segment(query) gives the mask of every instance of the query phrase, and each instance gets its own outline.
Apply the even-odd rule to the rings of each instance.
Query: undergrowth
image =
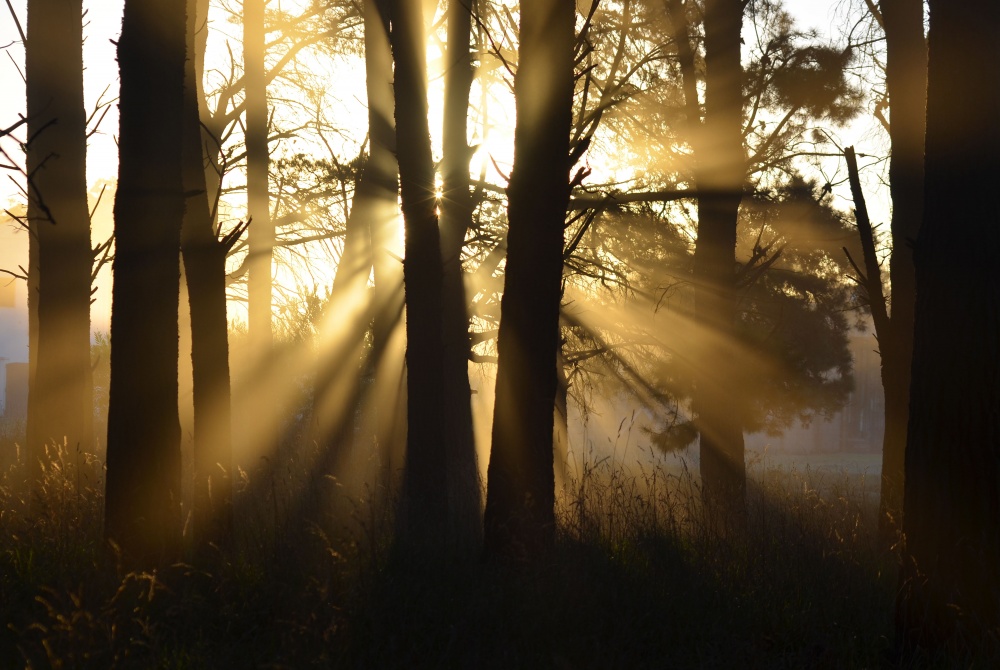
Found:
[[[475,562],[418,562],[394,559],[391,552],[392,506],[377,489],[349,498],[339,493],[334,479],[323,476],[325,505],[303,505],[296,497],[315,488],[305,468],[242,473],[236,492],[236,539],[228,550],[150,572],[126,572],[113,549],[102,542],[102,482],[78,478],[74,464],[55,455],[35,493],[24,493],[23,458],[5,468],[0,485],[0,668],[296,668],[319,667],[384,668],[873,668],[888,664],[897,558],[877,545],[875,501],[851,479],[832,477],[817,486],[809,473],[760,473],[751,478],[747,532],[724,532],[707,522],[695,476],[666,468],[654,455],[628,466],[608,460],[586,463],[560,492],[558,539],[549,557],[529,566],[501,566]]]

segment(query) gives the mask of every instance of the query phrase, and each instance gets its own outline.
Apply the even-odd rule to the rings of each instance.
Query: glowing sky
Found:
[[[106,99],[116,97],[118,81],[114,41],[120,32],[122,0],[84,0],[85,17],[85,83],[87,108],[92,110],[102,94]],[[4,93],[0,98],[0,127],[6,127],[15,121],[24,110],[24,88],[22,79],[24,51],[16,26],[5,3],[0,9],[0,88]],[[117,131],[117,108],[113,105],[98,131],[91,139],[88,157],[88,181],[92,186],[102,179],[114,178],[117,171],[117,154],[114,137]],[[786,0],[786,7],[797,17],[802,27],[815,29],[822,35],[836,39],[845,23],[843,0]],[[18,360],[26,357],[22,338],[3,337],[2,333],[11,330],[13,315],[0,311],[0,356]],[[106,329],[109,307],[107,285],[110,281],[106,277],[97,281],[103,287],[94,306],[94,328]],[[0,204],[7,207],[20,201],[14,180],[19,179],[17,173],[6,171],[5,178],[0,186]],[[867,118],[840,134],[844,144],[857,142],[860,148],[864,145],[870,122]],[[0,250],[0,267],[14,269],[18,265],[26,265],[26,260],[16,256],[22,250],[5,245],[6,250]],[[110,227],[110,198],[97,214],[102,230],[95,232],[95,239],[106,236],[105,228]],[[884,220],[884,198],[875,196],[869,206],[875,220]],[[26,0],[13,0],[11,4],[24,28],[26,19]],[[8,140],[3,147],[17,155],[16,146]],[[842,199],[839,206],[848,207],[849,203]],[[837,169],[835,161],[831,168],[831,173]],[[353,95],[363,97],[363,90]],[[224,26],[231,32],[232,26]]]

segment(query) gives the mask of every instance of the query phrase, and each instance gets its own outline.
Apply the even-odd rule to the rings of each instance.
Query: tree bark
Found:
[[[199,18],[207,14],[206,0],[187,0],[187,24],[186,43],[189,56],[186,60],[183,118],[183,184],[186,202],[182,232],[182,250],[190,308],[194,419],[194,469],[193,536],[195,547],[205,547],[210,541],[222,546],[229,537],[232,524],[231,489],[232,452],[228,327],[226,304],[226,245],[216,236],[205,176],[205,155],[200,120],[199,99],[204,96],[201,85],[204,41],[196,40]]]
[[[886,83],[890,106],[890,193],[893,205],[891,222],[892,250],[890,259],[891,315],[886,333],[877,333],[882,364],[882,378],[885,400],[885,430],[883,438],[882,476],[880,502],[880,533],[886,543],[893,542],[899,526],[904,486],[904,458],[908,415],[915,293],[912,243],[917,237],[923,213],[924,166],[923,162],[926,121],[927,50],[924,37],[923,0],[883,0],[880,4],[886,39]]]
[[[27,437],[32,468],[37,477],[46,444],[66,445],[66,459],[82,466],[81,454],[93,452],[93,396],[90,361],[90,314],[92,253],[86,179],[86,115],[84,107],[82,45],[82,2],[74,1],[32,0],[28,3],[26,53],[27,126],[28,218],[33,248],[29,264],[30,303],[33,312],[32,373],[29,389]]]
[[[392,48],[389,41],[390,29],[391,0],[369,0],[365,6],[365,52],[369,115],[369,157],[363,178],[366,201],[370,206],[366,218],[372,253],[373,299],[371,322],[372,332],[371,350],[368,361],[368,373],[373,381],[369,395],[375,422],[374,439],[380,466],[379,477],[386,493],[391,490],[395,479],[393,468],[403,460],[405,450],[400,391],[403,386],[403,362],[393,346],[393,335],[403,311],[402,278],[398,260],[392,251],[398,225],[398,203],[399,185],[394,108]]]
[[[442,284],[441,251],[435,190],[435,176],[429,131],[425,55],[425,33],[420,0],[393,0],[390,39],[393,52],[396,135],[401,197],[405,234],[403,272],[406,311],[407,447],[403,486],[403,505],[399,529],[403,543],[410,548],[432,548],[446,539],[447,489],[442,376],[443,354],[441,326],[442,312]]]
[[[1000,362],[996,351],[1000,335],[1000,278],[995,269],[1000,254],[1000,203],[994,194],[1000,175],[1000,55],[1000,5],[986,0],[930,0],[930,15],[924,218],[914,250],[917,292],[910,408],[905,464],[904,549],[895,628],[904,663],[920,648],[934,659],[944,656],[963,665],[977,652],[994,659],[999,652],[996,633],[1000,620],[1000,456]]]
[[[519,64],[515,79],[516,117],[514,165],[508,190],[508,249],[498,342],[498,367],[484,528],[484,552],[489,559],[531,559],[544,552],[554,539],[553,425],[563,256],[564,220],[569,197],[569,140],[572,116],[575,3],[568,0],[541,0],[521,6]]]
[[[745,516],[745,468],[738,365],[736,318],[736,236],[739,210],[745,179],[745,156],[742,133],[742,70],[740,59],[743,2],[739,0],[706,0],[704,22],[705,44],[704,121],[695,139],[695,180],[698,193],[698,232],[694,258],[695,314],[708,345],[701,354],[693,402],[700,439],[700,470],[706,503],[724,514],[728,520],[738,525]]]
[[[178,557],[181,524],[180,428],[178,414],[178,325],[180,233],[184,206],[182,175],[182,110],[185,49],[185,0],[126,0],[118,57],[121,78],[119,150],[119,179],[114,212],[116,243],[111,328],[111,372],[107,462],[106,535],[120,546],[128,562],[146,566]]]
[[[450,500],[449,519],[452,534],[472,555],[478,549],[482,527],[480,482],[473,425],[469,376],[470,345],[468,300],[465,289],[465,275],[461,257],[466,235],[472,224],[473,206],[470,190],[469,164],[472,156],[467,134],[469,99],[474,72],[471,56],[471,34],[474,0],[450,0],[448,11],[448,47],[445,79],[442,170],[443,184],[440,211],[443,283],[443,311],[445,436],[447,445]]]
[[[272,258],[275,236],[275,231],[270,215],[268,174],[269,168],[268,127],[268,110],[265,73],[265,0],[245,0],[243,21],[244,29],[243,38],[246,103],[247,206],[252,222],[248,230],[248,252],[250,256],[248,279],[248,331],[255,354],[260,355],[270,347],[272,342]]]
[[[370,460],[371,452],[363,446],[361,452],[355,453],[354,444],[373,446],[385,443],[377,437],[383,421],[392,422],[395,412],[378,404],[378,393],[364,380],[376,377],[386,348],[382,337],[372,339],[366,353],[366,339],[374,319],[386,319],[374,296],[400,296],[398,282],[387,291],[376,292],[368,287],[374,264],[374,242],[392,231],[398,212],[398,185],[393,114],[392,75],[392,56],[389,44],[389,9],[385,0],[368,0],[364,3],[366,87],[368,106],[368,156],[355,189],[351,209],[345,225],[344,247],[329,296],[328,310],[337,317],[326,337],[331,343],[314,389],[314,426],[317,444],[324,445],[316,475],[335,474],[341,482],[358,473],[344,469],[345,463],[354,456]],[[355,412],[360,409],[367,417],[359,431],[355,424]],[[389,280],[379,272],[376,277],[377,285]],[[384,256],[387,250],[380,248],[377,253]]]

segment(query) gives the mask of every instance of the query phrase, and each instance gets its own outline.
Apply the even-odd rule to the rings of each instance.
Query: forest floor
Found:
[[[297,476],[287,469],[278,485],[254,486],[251,472],[236,495],[236,536],[228,550],[148,572],[127,572],[101,539],[103,502],[99,485],[83,485],[69,464],[58,461],[46,470],[44,487],[32,495],[21,494],[23,463],[10,462],[0,476],[0,667],[61,668],[622,668],[873,668],[890,666],[897,555],[876,542],[877,484],[840,471],[752,466],[746,531],[720,529],[702,511],[696,479],[685,470],[647,465],[625,468],[608,460],[588,464],[562,489],[557,546],[544,559],[530,565],[488,565],[477,560],[403,561],[391,551],[391,515],[375,496],[334,499],[323,517],[310,519],[293,503]]]

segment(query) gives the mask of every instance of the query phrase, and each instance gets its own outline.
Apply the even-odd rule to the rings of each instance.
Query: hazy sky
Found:
[[[85,84],[87,109],[92,110],[102,94],[107,98],[116,96],[118,83],[115,48],[111,41],[116,40],[120,32],[122,0],[84,0],[85,17]],[[0,127],[10,126],[24,111],[24,88],[22,79],[24,52],[16,27],[6,3],[0,7],[0,89]],[[102,124],[99,132],[91,138],[88,156],[88,181],[93,186],[99,179],[116,177],[117,153],[113,137],[117,132],[117,107],[112,107]],[[786,6],[797,18],[803,29],[816,29],[821,35],[838,36],[844,20],[836,15],[835,8],[843,4],[843,0],[786,0]],[[10,339],[1,334],[11,331],[13,314],[0,309],[0,356],[19,360],[22,347],[20,339],[12,351]],[[11,179],[16,175],[4,173],[0,187],[0,202],[4,207],[17,198],[18,191]],[[858,142],[859,151],[863,151],[864,141],[849,137],[864,138],[866,118],[864,124],[840,132],[844,142]],[[94,306],[95,328],[105,327],[109,308],[100,296]],[[6,253],[0,248],[0,267],[15,268],[27,261],[11,258],[9,247]],[[23,28],[26,20],[26,0],[11,0]],[[874,220],[878,221],[887,209],[877,196],[870,205]],[[3,146],[9,151],[17,151],[12,142],[6,141]],[[831,164],[831,173],[838,168],[835,159]],[[841,201],[841,207],[848,207],[849,203]]]
[[[88,110],[92,109],[102,92],[108,87],[108,96],[117,96],[117,64],[115,60],[115,46],[110,42],[120,35],[123,0],[84,0],[85,20],[85,96]],[[25,112],[24,84],[19,71],[23,73],[24,51],[16,27],[6,3],[0,7],[0,46],[5,51],[0,57],[0,85],[5,93],[0,99],[0,127],[7,127]],[[88,180],[91,184],[98,178],[115,175],[117,163],[115,147],[112,137],[117,131],[117,112],[113,109],[101,126],[101,136],[92,138],[88,159]],[[22,28],[26,30],[26,0],[11,0]],[[0,201],[4,201],[15,192],[8,183],[0,187]]]
[[[110,42],[120,34],[122,0],[83,0],[86,13],[85,42],[85,83],[88,110],[92,108],[103,91],[108,87],[108,96],[117,94],[117,70],[114,45]],[[0,45],[4,52],[0,57],[0,90],[5,92],[0,98],[0,127],[6,127],[15,121],[24,108],[23,82],[17,68],[23,72],[24,51],[14,22],[5,3],[0,9]],[[114,176],[116,172],[116,152],[112,136],[117,130],[116,110],[112,110],[103,122],[100,135],[93,138],[88,158],[88,177],[91,184],[100,177]],[[825,34],[836,34],[839,21],[832,9],[843,0],[786,0],[786,6],[798,19],[804,28],[814,28]],[[11,0],[22,26],[26,28],[26,0]],[[5,201],[16,192],[7,179],[0,187],[0,201]]]

